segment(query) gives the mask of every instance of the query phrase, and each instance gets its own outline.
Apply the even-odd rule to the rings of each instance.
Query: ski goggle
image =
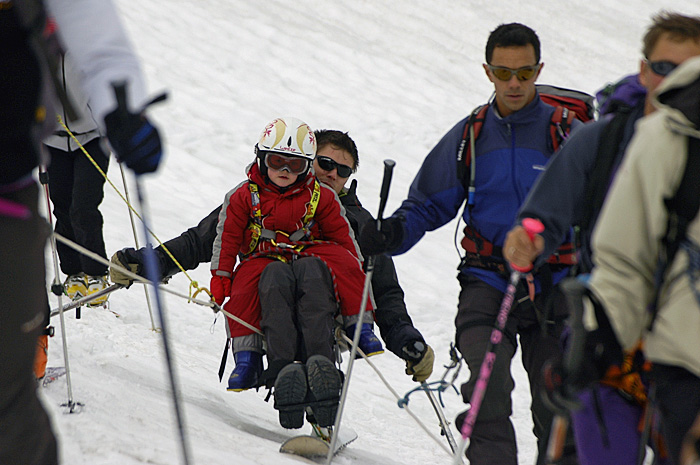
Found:
[[[487,66],[494,76],[501,81],[509,81],[514,74],[519,81],[526,81],[532,79],[536,74],[540,68],[541,64],[514,69],[505,67],[493,66],[487,63]]]
[[[336,161],[328,157],[324,156],[317,156],[316,159],[320,168],[324,170],[329,172],[336,168],[338,176],[344,178],[348,178],[353,173],[353,169],[349,166],[337,163]]]
[[[288,157],[272,152],[267,152],[264,159],[267,167],[274,170],[281,171],[285,169],[294,174],[300,174],[307,170],[309,161],[307,159],[298,157]]]
[[[651,69],[654,73],[660,76],[664,77],[671,73],[678,65],[672,62],[668,61],[656,61],[652,62],[652,61],[645,60],[645,62]]]

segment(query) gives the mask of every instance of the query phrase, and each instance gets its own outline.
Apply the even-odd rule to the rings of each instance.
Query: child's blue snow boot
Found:
[[[358,346],[366,356],[370,356],[380,354],[384,352],[382,344],[376,335],[374,334],[372,325],[369,323],[362,323],[360,330],[360,336]],[[356,325],[352,324],[346,328],[346,333],[350,339],[354,339],[355,329]]]
[[[253,351],[242,351],[234,353],[234,358],[236,366],[229,377],[228,386],[228,391],[243,391],[255,387],[263,370],[262,357],[261,353]]]

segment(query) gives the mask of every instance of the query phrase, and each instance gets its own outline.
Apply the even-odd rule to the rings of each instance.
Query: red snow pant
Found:
[[[306,247],[302,252],[285,252],[285,259],[292,260],[295,256],[313,256],[322,260],[328,267],[333,277],[335,296],[339,300],[341,313],[345,317],[359,314],[362,301],[362,296],[365,278],[360,261],[345,248],[335,243],[321,243]],[[242,261],[235,271],[230,298],[224,306],[225,310],[260,330],[261,310],[258,288],[261,275],[265,267],[277,259],[263,256]],[[254,334],[253,330],[227,317],[229,328],[229,337],[236,337]],[[373,305],[369,296],[366,311],[373,311]]]

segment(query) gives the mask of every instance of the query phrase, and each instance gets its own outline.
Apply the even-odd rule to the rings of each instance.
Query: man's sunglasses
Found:
[[[272,152],[267,152],[264,159],[265,164],[268,168],[280,171],[284,170],[285,168],[290,172],[294,174],[300,174],[307,170],[308,166],[308,159],[297,157],[288,157]]]
[[[652,62],[652,61],[645,60],[646,64],[650,67],[653,72],[658,75],[664,77],[671,73],[678,65],[669,61],[656,61]]]
[[[328,157],[324,156],[317,156],[316,159],[320,168],[324,170],[329,172],[333,170],[333,169],[337,169],[337,173],[339,177],[346,178],[350,177],[354,170],[349,166],[337,163],[336,161]]]
[[[509,81],[514,74],[519,81],[526,81],[532,79],[537,73],[541,66],[541,64],[514,69],[505,67],[493,66],[487,63],[487,66],[494,76],[501,81]]]

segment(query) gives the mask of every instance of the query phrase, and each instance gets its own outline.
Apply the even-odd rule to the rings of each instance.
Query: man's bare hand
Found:
[[[539,235],[535,235],[532,241],[528,234],[522,226],[517,226],[508,232],[503,248],[503,254],[506,261],[515,265],[521,268],[526,268],[531,267],[536,258],[541,254],[544,249],[544,239]]]

